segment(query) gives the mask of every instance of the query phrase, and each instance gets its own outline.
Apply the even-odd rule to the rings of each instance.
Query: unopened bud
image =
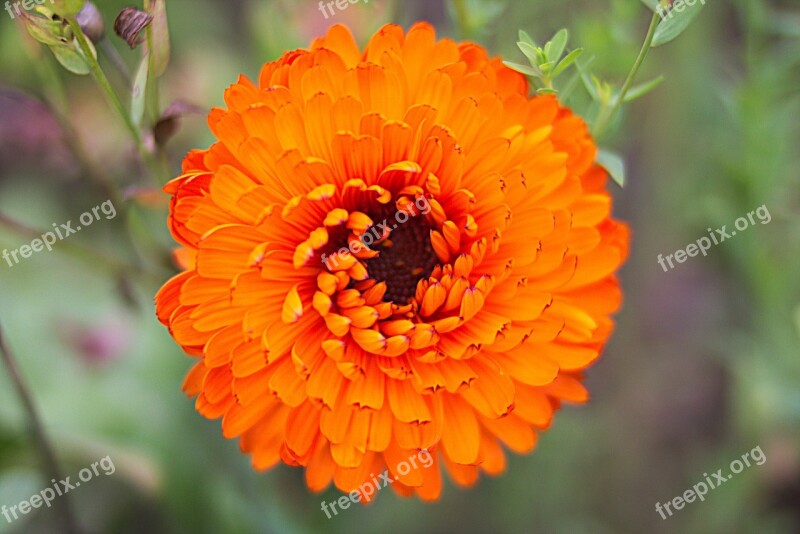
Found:
[[[92,42],[97,43],[102,40],[105,34],[105,25],[101,14],[93,2],[87,1],[84,6],[78,14],[76,18],[79,25],[84,33]]]
[[[140,34],[150,23],[154,19],[152,15],[136,8],[126,7],[119,14],[116,18],[114,24],[115,33],[120,37],[127,42],[131,49],[135,48],[145,39]]]
[[[178,130],[180,118],[186,115],[197,114],[203,114],[202,108],[184,101],[179,100],[172,103],[164,112],[157,122],[153,130],[155,141],[158,146],[163,146]]]

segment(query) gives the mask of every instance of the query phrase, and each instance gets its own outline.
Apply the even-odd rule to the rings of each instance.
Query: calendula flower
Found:
[[[185,351],[197,359],[183,386],[203,416],[221,419],[224,437],[237,438],[257,469],[266,470],[281,462],[305,467],[308,487],[318,492],[333,482],[343,492],[357,491],[387,468],[395,491],[429,500],[439,497],[445,470],[458,485],[472,485],[481,471],[495,475],[505,468],[504,446],[518,453],[530,452],[562,401],[586,402],[581,372],[596,359],[613,328],[609,315],[620,306],[621,295],[615,273],[627,253],[628,229],[611,218],[605,171],[595,164],[596,148],[583,122],[551,96],[529,98],[527,81],[477,44],[438,40],[430,25],[420,22],[406,33],[394,24],[381,28],[362,52],[345,26],[334,26],[307,50],[291,51],[262,68],[257,84],[243,77],[225,92],[226,109],[213,109],[208,122],[218,141],[207,150],[190,152],[183,163],[183,174],[164,188],[172,197],[169,225],[175,239],[183,246],[176,255],[185,270],[167,283],[156,297],[158,316]],[[407,460],[425,449],[432,453],[434,465],[409,468]]]

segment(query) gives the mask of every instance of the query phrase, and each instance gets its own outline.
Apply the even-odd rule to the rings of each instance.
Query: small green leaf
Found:
[[[548,61],[550,62],[543,63],[539,65],[539,67],[543,73],[547,74],[548,73],[552,70],[555,65],[555,61]]]
[[[148,78],[150,58],[148,53],[141,61],[135,76],[131,92],[131,107],[130,111],[132,121],[136,126],[140,126],[144,117],[146,89]]]
[[[528,58],[532,65],[537,65],[541,63],[542,51],[538,48],[523,41],[517,43],[519,48],[527,58]]]
[[[152,50],[150,50],[152,64],[150,68],[152,75],[157,78],[161,76],[166,70],[170,57],[170,40],[165,0],[149,0],[150,4],[149,12],[153,17],[151,24],[147,28],[147,32],[151,33],[151,42]]]
[[[656,47],[667,43],[678,37],[681,33],[687,29],[690,24],[704,6],[704,2],[697,1],[692,5],[688,5],[682,0],[677,0],[659,24],[656,29],[651,46]]]
[[[613,85],[607,82],[601,80],[593,75],[592,74],[592,79],[596,86],[596,91],[599,96],[601,105],[609,105],[617,91]]]
[[[552,47],[546,53],[548,61],[557,62],[562,56],[568,40],[568,32],[566,29],[562,29],[557,32],[548,44]]]
[[[48,46],[59,63],[70,72],[77,75],[86,75],[91,72],[90,65],[83,51],[75,38],[71,33],[67,31],[70,28],[64,28],[64,39],[58,44]],[[97,53],[94,44],[88,40],[87,45],[94,59],[97,60]]]
[[[650,81],[635,86],[630,89],[623,100],[623,102],[629,102],[641,97],[654,89],[664,81],[665,77],[661,74],[660,76]]]
[[[90,66],[85,56],[78,46],[76,42],[66,45],[54,45],[49,47],[57,60],[65,69],[74,74],[79,75],[86,75],[90,73]]]
[[[508,61],[503,61],[504,65],[516,71],[529,76],[541,76],[542,72],[538,68],[531,66],[524,65]]]
[[[583,50],[584,49],[580,48],[572,51],[559,63],[552,73],[552,77],[556,77],[569,67],[572,63],[576,61],[578,57],[582,54]]]
[[[530,37],[528,33],[522,30],[519,30],[518,34],[518,38],[520,42],[525,42],[535,48],[536,44],[534,40]]]
[[[37,41],[48,46],[56,46],[68,44],[68,40],[64,36],[64,27],[61,21],[52,20],[50,17],[39,16],[33,14],[24,16],[24,24],[29,34]]]
[[[617,183],[620,187],[624,187],[625,181],[625,166],[621,157],[612,152],[600,149],[597,155],[596,162],[606,170],[613,181]]]
[[[553,95],[558,94],[558,91],[554,89],[548,88],[539,88],[541,89],[537,89],[536,93],[540,95]]]
[[[604,82],[594,75],[589,75],[582,72],[582,79],[592,99],[601,104],[602,105],[606,104],[610,99],[612,92],[610,85]]]

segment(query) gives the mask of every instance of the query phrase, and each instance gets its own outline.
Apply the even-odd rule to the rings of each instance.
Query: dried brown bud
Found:
[[[154,135],[157,146],[162,146],[177,132],[179,125],[179,121],[182,116],[193,114],[203,114],[203,109],[195,105],[179,100],[178,100],[169,105],[154,127]]]
[[[101,14],[93,2],[87,1],[84,6],[78,14],[76,18],[83,32],[92,42],[96,43],[103,39],[105,32],[105,25]]]
[[[114,29],[116,34],[128,43],[132,50],[145,39],[139,35],[150,23],[154,19],[152,15],[141,10],[131,7],[125,7],[116,18],[114,24]]]

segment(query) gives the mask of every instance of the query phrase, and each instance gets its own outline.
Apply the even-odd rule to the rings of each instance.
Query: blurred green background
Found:
[[[86,177],[44,100],[53,89],[40,78],[55,75],[65,87],[70,116],[100,174],[128,189],[130,225],[122,217],[95,223],[48,253],[42,252],[14,267],[0,263],[0,322],[38,405],[67,476],[110,454],[117,469],[113,476],[101,476],[70,494],[83,527],[90,532],[601,532],[800,532],[800,70],[800,7],[796,0],[707,0],[705,9],[680,38],[648,55],[640,80],[664,74],[667,80],[654,92],[628,106],[605,145],[622,154],[628,166],[626,188],[614,187],[615,214],[633,227],[633,252],[622,273],[626,299],[613,340],[589,376],[590,404],[563,408],[531,456],[511,457],[506,474],[466,490],[448,485],[440,501],[431,505],[381,492],[374,505],[352,508],[328,521],[319,504],[339,493],[309,494],[300,469],[281,467],[265,474],[254,473],[235,442],[223,440],[218,422],[203,420],[179,389],[190,363],[155,319],[151,298],[170,272],[162,252],[170,247],[163,200],[153,199],[130,139],[91,79],[65,73],[44,48],[32,55],[6,11],[0,12],[0,214],[41,230],[76,217],[107,199]],[[439,0],[358,2],[326,20],[313,0],[257,1],[167,0],[173,57],[160,86],[163,106],[179,98],[206,109],[222,103],[222,92],[241,72],[255,79],[262,63],[307,43],[333,22],[346,22],[362,44],[382,23],[430,20],[442,35],[478,40],[494,54],[520,63],[516,30],[524,29],[541,44],[562,26],[570,29],[571,43],[596,56],[591,70],[606,80],[621,81],[633,62],[647,28],[649,12],[638,0],[466,1],[461,13]],[[27,420],[4,369],[0,374],[0,505],[14,505],[47,486],[27,430]],[[669,254],[764,204],[773,218],[664,273],[656,256]],[[757,446],[768,458],[663,521],[654,504],[666,502]],[[189,116],[166,148],[173,176],[187,150],[213,142],[202,116]],[[40,510],[10,525],[0,516],[0,532],[55,532],[60,528],[52,511]],[[84,252],[84,244],[128,265],[137,257],[160,259],[155,273],[119,272]],[[138,58],[109,28],[125,1],[97,0],[110,34],[108,39],[132,71]],[[15,249],[32,238],[0,223],[0,248]],[[101,52],[102,63],[117,91],[124,94],[124,81]],[[576,92],[575,108],[582,112],[588,101]]]

